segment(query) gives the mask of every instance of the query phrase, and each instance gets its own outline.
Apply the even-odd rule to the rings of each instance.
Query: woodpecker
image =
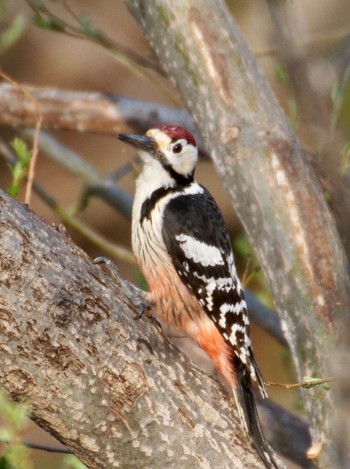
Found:
[[[195,139],[189,131],[176,125],[159,125],[148,130],[145,135],[119,134],[118,138],[137,149],[143,163],[143,169],[136,181],[136,188],[132,216],[132,247],[138,263],[148,283],[152,306],[155,316],[165,327],[187,335],[203,349],[213,362],[217,370],[232,389],[244,432],[250,438],[265,466],[270,469],[279,469],[271,449],[263,435],[252,390],[252,381],[256,384],[262,396],[267,397],[266,389],[252,350],[249,322],[244,294],[235,267],[230,238],[221,213],[215,201],[207,189],[194,180],[194,175],[198,154]]]

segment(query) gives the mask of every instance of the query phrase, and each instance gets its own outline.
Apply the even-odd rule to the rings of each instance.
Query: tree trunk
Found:
[[[333,372],[330,361],[340,338],[350,302],[350,287],[347,261],[333,220],[324,198],[320,185],[311,168],[308,161],[269,87],[260,72],[224,2],[217,0],[149,0],[126,0],[126,4],[142,28],[202,134],[219,172],[223,178],[272,289],[277,309],[286,324],[286,332],[300,378],[305,376],[327,378]],[[321,467],[333,467],[336,459],[331,431],[335,426],[332,410],[334,394],[321,387],[303,390],[303,397],[311,424],[314,442],[325,445],[320,457]]]

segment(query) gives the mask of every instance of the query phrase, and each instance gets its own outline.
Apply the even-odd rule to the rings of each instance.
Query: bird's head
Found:
[[[152,128],[147,131],[145,135],[123,134],[119,134],[118,137],[121,141],[128,143],[138,149],[141,157],[145,165],[154,163],[155,160],[174,179],[178,182],[192,181],[196,164],[198,159],[198,152],[195,140],[192,134],[187,130],[179,126],[171,125],[160,125]]]

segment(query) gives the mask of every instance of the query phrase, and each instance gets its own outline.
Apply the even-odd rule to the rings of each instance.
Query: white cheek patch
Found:
[[[181,157],[179,160],[172,158],[172,163],[176,171],[181,174],[187,174],[192,172],[197,162],[198,157],[197,156],[196,150],[192,147],[192,148],[187,150]]]
[[[209,245],[194,238],[187,235],[181,234],[176,236],[176,240],[180,242],[179,246],[182,250],[187,258],[193,260],[193,262],[198,263],[205,267],[207,266],[224,265],[223,257],[220,251],[217,247]]]
[[[186,144],[180,156],[176,156],[169,152],[168,157],[172,165],[177,172],[184,175],[188,174],[192,172],[198,160],[198,152],[196,148],[190,144]]]

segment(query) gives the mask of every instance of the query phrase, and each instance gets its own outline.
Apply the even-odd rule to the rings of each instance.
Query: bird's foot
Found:
[[[137,287],[130,282],[122,278],[120,274],[119,268],[107,257],[101,256],[93,260],[94,264],[104,265],[106,269],[110,274],[113,279],[123,290],[127,297],[131,302],[136,311],[136,315],[133,319],[137,320],[142,318],[146,311],[150,310],[151,306],[148,293]]]

